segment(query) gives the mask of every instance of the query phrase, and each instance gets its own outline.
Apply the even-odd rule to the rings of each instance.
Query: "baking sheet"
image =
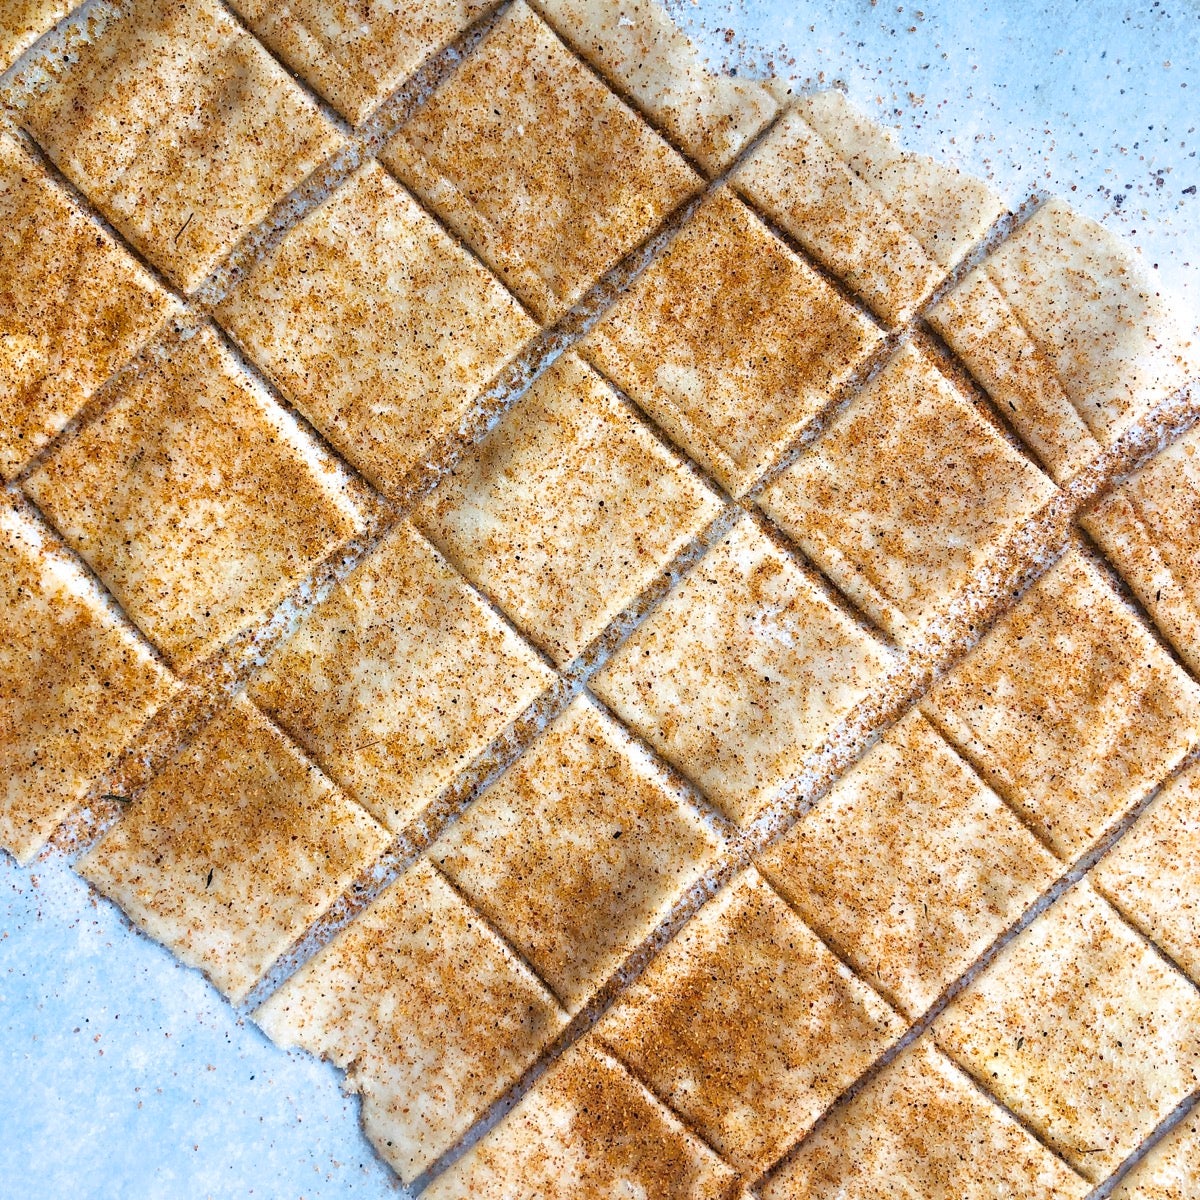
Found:
[[[301,1054],[284,1054],[235,1014],[204,980],[136,932],[110,904],[94,899],[62,863],[42,863],[25,872],[0,855],[0,1065],[6,1088],[0,1111],[0,1196],[274,1197],[395,1196],[400,1190],[357,1131],[357,1103],[339,1095],[336,1071]],[[1006,196],[1018,200],[1034,188],[1060,192],[1142,248],[1196,319],[1200,294],[1200,194],[1200,46],[1200,5],[1169,0],[1135,6],[1103,2],[995,4],[925,0],[916,5],[848,0],[731,3],[727,0],[685,1],[671,6],[715,56],[745,72],[794,74],[805,82],[843,82],[854,100],[901,133],[906,143],[989,178]]]

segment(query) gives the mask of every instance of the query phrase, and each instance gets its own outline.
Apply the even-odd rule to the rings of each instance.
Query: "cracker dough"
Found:
[[[1200,774],[1200,766],[1191,766],[1169,783],[1118,845],[1097,866],[1092,876],[1095,886],[1113,901],[1121,911],[1179,963],[1200,987]]]
[[[217,316],[303,414],[381,490],[397,493],[411,470],[437,456],[489,382],[537,330],[506,290],[435,222],[378,164],[370,163],[287,234],[279,248],[257,263],[218,308]]]
[[[275,607],[318,561],[362,528],[362,518],[345,492],[336,469],[326,462],[292,419],[245,375],[208,327],[143,360],[137,372],[123,384],[118,401],[51,455],[26,481],[26,490],[96,571],[136,623],[182,669],[194,664],[243,628]]]
[[[879,329],[847,303],[817,272],[780,242],[729,189],[719,189],[582,343],[583,352],[733,494],[743,495],[820,410],[829,403],[882,338]]]
[[[255,1012],[258,1023],[280,1045],[302,1047],[329,1058],[347,1071],[347,1085],[362,1094],[364,1129],[378,1151],[406,1182],[411,1180],[448,1149],[532,1061],[564,1024],[566,1017],[530,972],[517,961],[428,862],[419,861]]]
[[[100,29],[93,40],[79,42],[68,56],[41,65],[47,76],[23,103],[20,116],[59,167],[151,261],[182,289],[191,291],[246,232],[343,143],[341,136],[255,39],[241,29],[216,0],[131,0],[118,12],[99,9]]]
[[[148,273],[81,212],[13,134],[0,126],[0,479],[10,479],[70,421],[102,385],[144,344],[178,307]]]
[[[907,344],[822,436],[763,494],[763,507],[835,583],[895,639],[918,639],[927,621],[942,612],[1009,536],[1049,499],[1055,490],[1047,478],[1009,445],[929,359]]]
[[[697,1140],[596,1042],[589,1038],[572,1049],[502,1123],[423,1194],[430,1200],[508,1200],[516,1194],[547,1200],[608,1200],[612,1197],[653,1197],[657,1200],[728,1200],[736,1174]]]
[[[455,565],[496,600],[560,666],[570,662],[617,616],[720,511],[720,501],[627,410],[598,376],[571,352],[557,360],[521,401],[416,512],[414,519]]]
[[[273,963],[388,845],[389,835],[364,810],[345,797],[245,698],[241,697],[150,783],[108,835],[79,864],[80,872],[149,934],[190,965],[201,967],[230,999],[239,1002]]]
[[[1062,200],[1051,199],[933,311],[931,322],[982,383],[1058,480],[1076,473],[1154,404],[1178,389],[1198,367],[1198,349],[1180,327],[1174,312],[1158,293],[1153,278],[1130,247],[1096,223],[1072,212]]]
[[[999,955],[985,972],[951,1005],[933,1027],[938,1042],[1008,1106],[1028,1121],[1087,1178],[1095,1183],[1109,1175],[1174,1106],[1200,1084],[1200,996],[1193,985],[1169,967],[1083,881],[1070,891]]]
[[[904,1028],[904,1024],[875,994],[848,971],[752,868],[709,903],[623,996],[597,1028],[597,1034],[685,1119],[693,1123],[726,1159],[751,1177],[774,1161]]]
[[[250,694],[312,754],[329,775],[394,831],[401,830],[553,681],[553,674],[479,599],[411,525],[403,522],[303,623],[250,686]]]
[[[430,850],[430,856],[531,964],[569,1010],[577,1010],[663,918],[674,901],[714,857],[720,842],[646,752],[590,701],[578,697],[546,733]]]
[[[71,0],[6,0],[0,14],[0,73],[6,71],[27,48],[56,25],[72,8]]]
[[[475,21],[497,6],[498,0],[392,0],[364,5],[353,0],[230,0],[265,43],[354,124],[360,124],[428,58],[444,48]]]
[[[651,615],[592,682],[593,689],[621,717],[702,788],[727,815],[745,825],[757,815],[836,725],[884,674],[890,660],[883,648],[833,605],[748,518],[735,526]]]
[[[910,713],[856,764],[775,847],[758,859],[759,868],[795,906],[800,915],[867,979],[912,1019],[919,1017],[1053,881],[1061,869],[1054,858],[918,713]]]
[[[1194,1115],[1182,1122],[1138,1164],[1112,1194],[1114,1200],[1195,1200],[1197,1182],[1200,1178],[1200,1115]]]
[[[1082,554],[1071,550],[1011,608],[960,665],[931,691],[921,707],[1062,858],[1070,861],[1087,849],[1175,766],[1200,738],[1200,689],[1160,647]]]
[[[1082,523],[1139,598],[1155,622],[1194,672],[1200,672],[1200,427],[1195,427],[1101,501],[1084,519]]]
[[[735,79],[711,71],[699,49],[656,0],[624,0],[618,5],[609,0],[533,0],[535,6],[563,38],[604,75],[711,175],[726,169],[743,147],[778,113],[779,103],[764,84],[750,79]]]
[[[584,66],[522,0],[518,0],[453,77],[417,110],[386,150],[382,158],[488,263],[542,320],[552,321],[566,311],[596,279],[653,232],[668,214],[700,187],[700,179],[673,150]]]
[[[24,864],[30,860],[149,719],[176,692],[173,677],[111,611],[99,590],[51,539],[47,531],[5,493],[0,495],[0,846]]]
[[[984,1095],[935,1048],[927,1034],[899,1055],[849,1103],[841,1106],[761,1192],[764,1200],[1014,1200],[1083,1200],[1090,1187]]]

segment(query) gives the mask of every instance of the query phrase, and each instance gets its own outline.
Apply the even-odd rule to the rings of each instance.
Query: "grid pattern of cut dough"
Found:
[[[23,132],[0,128],[2,458],[7,599],[0,760],[9,765],[0,840],[24,859],[101,789],[115,761],[163,737],[150,718],[184,692],[205,696],[207,720],[158,753],[155,774],[95,837],[79,868],[148,930],[254,1010],[269,1034],[346,1066],[371,1139],[404,1180],[435,1176],[430,1195],[654,1196],[1080,1196],[1111,1172],[1198,1084],[1194,767],[1152,795],[1200,741],[1200,690],[1085,547],[997,605],[982,640],[962,606],[1045,569],[1063,540],[1042,518],[1068,478],[1095,478],[1084,527],[1187,665],[1195,666],[1192,435],[1185,435],[1121,486],[1104,452],[1147,419],[1166,432],[1195,355],[1125,248],[1056,201],[987,241],[1005,206],[984,185],[903,150],[834,92],[782,101],[764,86],[716,78],[651,0],[386,5],[367,17],[341,0],[99,1],[28,50],[70,6],[21,3],[0,21],[0,62],[24,56],[4,102]],[[1121,1186],[1128,1197],[1175,1195],[1196,1139],[1185,1122]],[[434,71],[403,104],[387,104],[426,65]]]

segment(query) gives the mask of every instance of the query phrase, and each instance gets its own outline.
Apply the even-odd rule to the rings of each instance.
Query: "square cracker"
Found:
[[[731,78],[710,69],[698,47],[657,0],[627,0],[617,5],[608,0],[535,0],[535,6],[554,26],[561,37],[628,96],[632,102],[712,176],[725,169],[741,150],[778,112],[778,103],[764,84],[756,80]]]
[[[1138,597],[1160,629],[1194,671],[1200,673],[1200,428],[1195,426],[1102,500],[1081,521]]]
[[[7,495],[0,495],[0,847],[27,863],[156,710],[174,694],[176,683],[145,646],[117,619],[94,584]]]
[[[884,673],[889,661],[884,649],[823,595],[791,559],[746,518],[722,539],[634,633],[591,684],[597,694],[641,735],[698,784],[721,809],[741,824],[749,823],[777,794],[780,788]]]
[[[1071,211],[1063,201],[1051,199],[930,313],[930,320],[1056,477],[1064,480],[1085,465],[1152,406],[1184,384],[1197,367],[1198,349],[1158,292],[1155,280],[1133,250],[1104,227]]]
[[[176,307],[169,294],[97,225],[86,218],[14,136],[0,127],[0,478],[11,478],[75,416],[97,389],[149,339]]]
[[[560,665],[570,662],[616,617],[719,512],[719,500],[619,402],[600,377],[570,352],[539,378],[528,394],[415,512],[414,520],[458,568],[482,588]]]
[[[986,1097],[924,1036],[890,1063],[850,1101],[840,1107],[761,1191],[764,1200],[1013,1200],[1082,1200],[1089,1190],[1085,1182]]]
[[[709,199],[582,343],[583,352],[650,414],[680,446],[701,462],[735,495],[742,495],[849,379],[883,334],[777,238],[726,188]]]
[[[759,857],[758,865],[810,925],[840,951],[866,979],[912,1018],[918,1017],[1059,874],[1062,867],[918,713],[911,713],[889,732],[771,850]]]
[[[510,294],[377,164],[371,162],[285,236],[280,245],[258,263],[218,306],[216,315],[303,414],[371,481],[386,492],[397,493],[413,468],[437,457],[482,391],[537,329]]]
[[[693,1136],[665,1108],[592,1038],[574,1046],[503,1121],[423,1193],[427,1200],[508,1200],[516,1194],[547,1200],[609,1200],[613,1197],[652,1197],[656,1200],[731,1200],[737,1175]]]
[[[1186,979],[1167,965],[1084,881],[1071,890],[1002,951],[934,1024],[937,1042],[970,1071],[999,1099],[1030,1124],[1085,1177],[1095,1182],[1105,1178],[1200,1081],[1200,995]]]
[[[801,98],[732,177],[735,185],[886,321],[896,325],[908,321],[1005,209],[984,184],[927,158],[902,151],[890,135],[852,107],[838,91],[828,91]]]
[[[1195,1200],[1197,1182],[1200,1178],[1200,1115],[1194,1112],[1148,1153],[1112,1193],[1113,1200]]]
[[[19,114],[55,162],[133,244],[182,289],[192,290],[242,236],[341,145],[341,136],[274,60],[215,0],[131,0],[119,12],[102,8],[95,14],[94,38],[80,40],[65,57],[48,61]]]
[[[113,406],[57,448],[23,485],[73,546],[93,567],[132,618],[181,670],[189,667],[276,606],[318,561],[362,528],[362,518],[345,493],[338,471],[321,457],[294,420],[244,374],[210,328],[144,358]]]
[[[1200,738],[1200,689],[1155,641],[1090,562],[1077,551],[1069,551],[995,625],[959,666],[934,687],[921,707],[1062,858],[1072,860],[1089,847],[1171,770]]]
[[[591,73],[523,1],[518,0],[445,85],[423,104],[390,144],[382,157],[508,284],[543,319],[551,322],[567,310],[594,281],[652,233],[665,217],[700,186],[700,180],[677,153]]]
[[[444,1153],[532,1062],[564,1024],[565,1017],[552,998],[427,861],[420,860],[256,1011],[256,1019],[277,1043],[317,1052],[347,1070],[347,1086],[362,1094],[364,1130],[379,1152],[407,1183]]]
[[[294,736],[332,778],[393,830],[400,831],[523,710],[554,681],[553,672],[490,610],[410,524],[402,523],[312,612],[249,687],[251,696]]]
[[[390,837],[363,809],[345,797],[243,696],[209,725],[191,745],[151,781],[105,838],[82,860],[79,871],[153,937],[167,945],[184,962],[201,968],[232,1001],[239,1002],[268,969],[386,847]]]
[[[875,190],[903,227],[948,274],[979,246],[991,227],[1006,213],[1005,204],[985,183],[951,165],[903,148],[894,134],[854,106],[839,89],[833,88],[797,97],[796,106],[805,119],[863,182]]]
[[[1193,765],[1167,784],[1133,827],[1093,870],[1092,882],[1135,924],[1168,953],[1200,986],[1200,779],[1200,765]]]
[[[751,868],[700,911],[597,1026],[597,1034],[658,1094],[738,1169],[754,1175],[772,1163],[903,1030],[904,1024],[870,989],[849,972]]]
[[[430,57],[440,51],[489,10],[497,6],[499,0],[408,0],[379,4],[364,4],[351,0],[231,0],[263,42],[354,124],[359,124]]]
[[[836,584],[897,639],[917,637],[929,619],[942,612],[1004,541],[1054,494],[1053,485],[999,435],[925,356],[907,344],[823,434],[763,495],[762,506]]]
[[[714,856],[720,843],[653,761],[617,724],[584,698],[577,698],[541,739],[448,830],[428,853],[462,892],[482,910],[571,1011],[577,1010],[654,928]]]
[[[53,28],[73,7],[72,0],[6,0],[0,10],[0,74],[4,73],[35,41]]]

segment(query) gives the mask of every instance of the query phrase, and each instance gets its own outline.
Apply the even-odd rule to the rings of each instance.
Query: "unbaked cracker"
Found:
[[[1200,995],[1192,984],[1161,960],[1084,881],[1071,890],[998,955],[979,978],[954,1001],[933,1027],[938,1042],[1017,1114],[1023,1117],[1085,1177],[1095,1183],[1106,1177],[1200,1081]]]
[[[383,160],[459,234],[543,320],[554,320],[570,307],[596,279],[652,233],[670,213],[698,189],[701,181],[682,158],[568,51],[551,29],[522,1],[518,0],[444,86],[417,110],[384,151]]]
[[[890,660],[883,646],[831,603],[749,518],[736,525],[634,633],[591,684],[599,696],[738,823],[749,823],[800,769],[804,759],[886,672]]]
[[[482,1113],[531,1064],[565,1022],[565,1015],[542,985],[511,954],[428,861],[419,861],[256,1011],[256,1019],[276,1042],[324,1055],[347,1071],[347,1086],[362,1094],[364,1128],[378,1152],[408,1182],[456,1142]]]
[[[176,693],[172,676],[110,610],[98,588],[33,519],[5,495],[0,495],[0,748],[0,845],[23,863],[28,862],[135,737],[146,721]]]
[[[551,685],[554,675],[485,605],[410,524],[402,522],[321,605],[307,615],[296,632],[250,685],[250,694],[303,745],[334,780],[392,829],[400,831],[527,706]]]
[[[709,903],[623,995],[597,1027],[597,1034],[684,1118],[692,1122],[727,1160],[751,1176],[774,1161],[904,1028],[903,1023],[879,997],[847,970],[752,868]]]
[[[253,985],[381,852],[391,838],[359,805],[345,798],[245,697],[240,697],[146,787],[107,836],[78,864],[81,875],[118,904],[147,934],[168,946],[184,962],[202,968],[231,1000],[239,1002]]]
[[[93,568],[148,637],[181,669],[196,663],[242,629],[275,608],[316,563],[363,528],[363,518],[347,493],[339,470],[319,453],[294,420],[243,372],[211,328],[207,327],[145,358],[121,386],[115,403],[51,454],[24,483],[25,489]]]
[[[635,599],[720,510],[718,498],[618,402],[608,386],[572,352],[562,356],[414,514],[414,520],[460,570],[492,597],[561,666],[582,651],[628,603]]]
[[[648,754],[591,702],[579,697],[534,746],[455,823],[429,851],[431,857],[525,957],[569,1010],[576,1011],[665,917],[672,904],[713,859],[721,843]]]
[[[573,1047],[510,1115],[423,1194],[431,1200],[508,1200],[516,1194],[547,1200],[608,1200],[613,1196],[652,1197],[656,1200],[728,1200],[737,1175],[696,1138],[592,1038]]]

